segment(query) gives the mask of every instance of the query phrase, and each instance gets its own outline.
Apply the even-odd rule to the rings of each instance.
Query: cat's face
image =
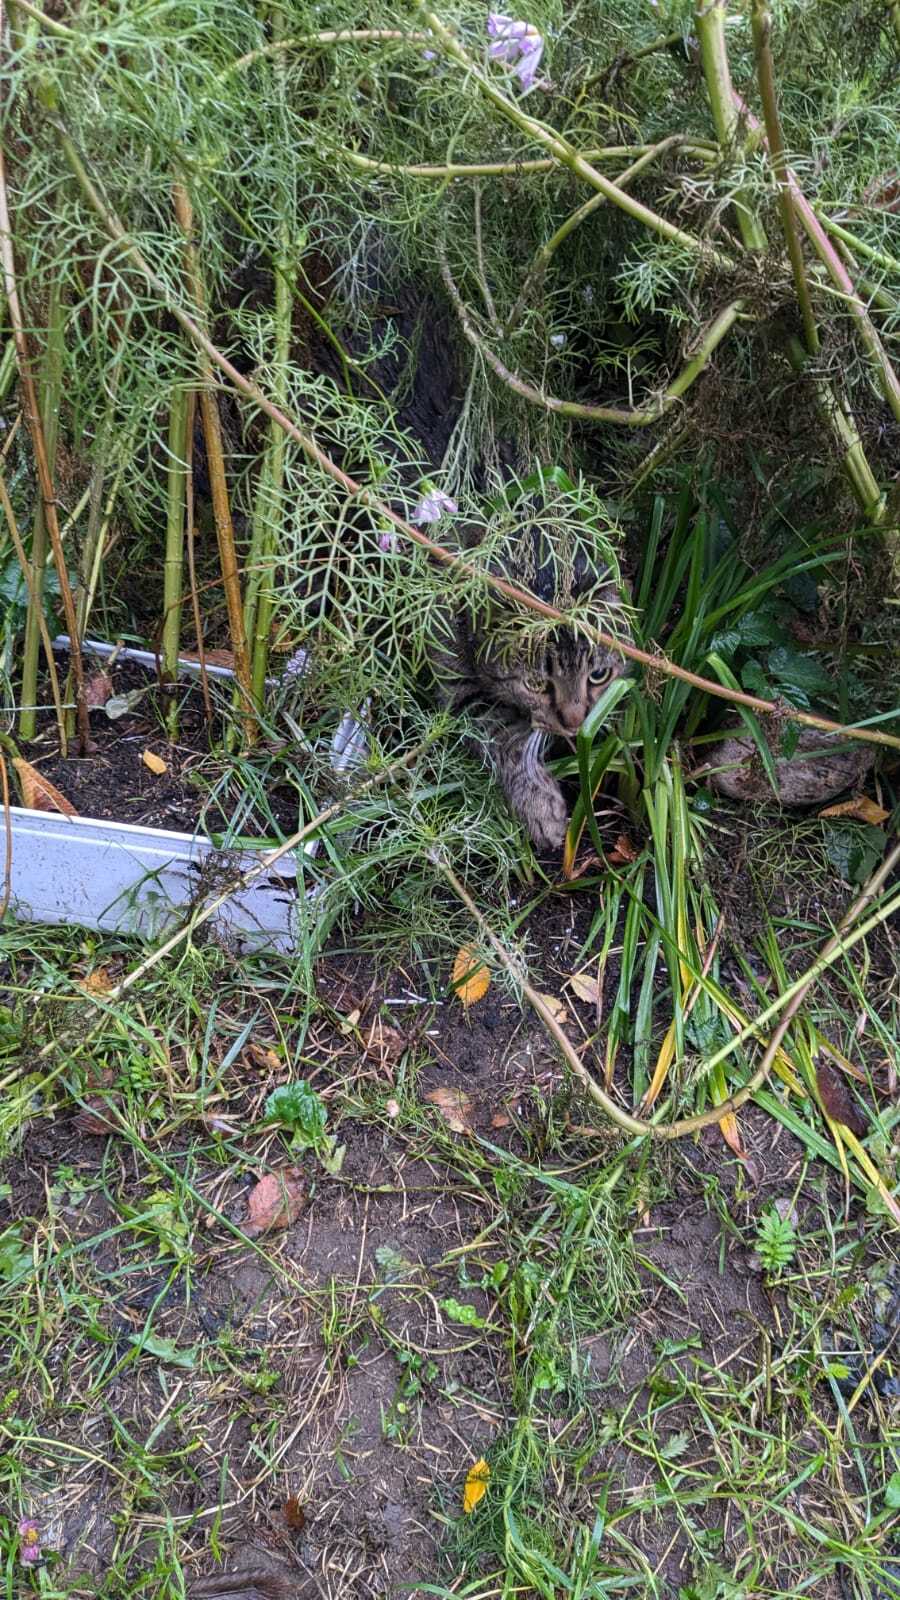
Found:
[[[612,680],[628,670],[628,661],[615,652],[610,652],[562,629],[548,639],[545,648],[526,662],[511,661],[497,674],[496,685],[498,696],[528,716],[533,728],[554,736],[572,738]]]

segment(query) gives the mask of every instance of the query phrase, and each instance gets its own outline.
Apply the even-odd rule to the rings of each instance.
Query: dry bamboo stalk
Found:
[[[227,609],[236,683],[242,698],[241,712],[247,744],[254,745],[257,733],[257,724],[253,708],[252,686],[234,534],[226,476],[223,444],[212,364],[207,351],[199,347],[201,384],[199,398],[219,551],[221,574]],[[176,216],[185,238],[185,280],[202,328],[206,323],[206,294],[193,236],[193,214],[190,199],[183,184],[176,182],[173,186],[173,199]]]

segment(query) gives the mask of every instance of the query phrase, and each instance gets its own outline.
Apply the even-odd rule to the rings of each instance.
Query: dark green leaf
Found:
[[[327,1121],[327,1111],[319,1096],[304,1079],[284,1085],[274,1090],[267,1099],[265,1111],[266,1120],[278,1122],[293,1131],[296,1141],[314,1148],[322,1142]]]
[[[864,882],[870,875],[882,857],[887,843],[887,835],[881,828],[870,825],[845,822],[823,824],[823,836],[827,858],[838,873],[847,883],[856,884]]]

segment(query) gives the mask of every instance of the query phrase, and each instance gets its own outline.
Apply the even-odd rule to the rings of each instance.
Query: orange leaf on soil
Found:
[[[485,1459],[481,1458],[470,1467],[466,1477],[463,1494],[463,1510],[465,1514],[471,1514],[486,1492],[490,1475],[490,1468]]]
[[[297,1168],[285,1167],[260,1179],[251,1192],[249,1198],[249,1218],[243,1230],[250,1237],[255,1237],[272,1229],[288,1227],[298,1218],[305,1201],[305,1192],[297,1177]]]
[[[13,765],[18,777],[22,796],[23,806],[28,809],[47,812],[58,812],[70,818],[78,815],[75,808],[58,789],[33,766],[22,758],[14,758]]]
[[[637,859],[638,851],[627,834],[623,833],[617,837],[613,850],[608,855],[609,862],[615,865],[629,863]]]
[[[85,993],[101,995],[109,993],[113,986],[109,971],[104,967],[99,967],[88,973],[78,984]]]
[[[451,1131],[458,1133],[469,1133],[473,1132],[471,1119],[472,1103],[468,1095],[462,1090],[449,1085],[441,1085],[424,1095],[426,1100],[437,1107]]]
[[[476,1003],[486,994],[490,984],[490,972],[478,959],[477,954],[471,946],[465,945],[458,950],[453,966],[451,981],[458,997],[464,1006]]]
[[[847,801],[827,807],[820,812],[819,816],[825,818],[846,817],[877,826],[886,821],[890,813],[868,796],[857,796]]]
[[[146,768],[155,775],[160,776],[166,773],[168,769],[167,764],[162,758],[152,751],[148,749],[142,753],[142,761]]]

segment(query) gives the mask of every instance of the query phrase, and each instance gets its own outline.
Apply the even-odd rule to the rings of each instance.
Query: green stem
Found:
[[[663,417],[687,391],[703,371],[716,348],[737,321],[742,308],[741,300],[732,301],[710,324],[692,356],[679,375],[648,408],[605,407],[564,400],[544,393],[508,369],[475,328],[446,262],[441,260],[442,277],[459,319],[464,336],[484,360],[508,387],[530,403],[557,414],[591,421],[637,428],[651,425]]]
[[[771,44],[772,17],[766,0],[753,0],[752,29],[757,61],[757,70],[770,159],[778,187],[779,209],[803,324],[806,347],[811,356],[818,353],[820,345],[790,187],[787,182],[784,143],[778,109]]]
[[[523,159],[497,163],[427,164],[404,165],[379,161],[346,148],[334,151],[335,157],[346,161],[364,171],[380,174],[425,179],[448,179],[524,175],[548,172],[558,168],[559,162],[552,158]],[[655,152],[658,145],[643,145],[598,147],[579,152],[583,160],[590,162],[627,159]],[[700,160],[711,161],[718,156],[714,146],[683,138],[683,147],[686,153]]]
[[[823,226],[801,188],[793,170],[787,165],[785,175],[795,211],[834,286],[843,297],[856,323],[860,338],[871,361],[884,396],[894,416],[900,421],[900,383],[877,332],[846,268],[837,251],[828,239]],[[746,117],[749,128],[758,129],[757,119],[750,113],[740,96],[734,93],[734,102],[737,110]]]
[[[490,78],[486,76],[437,16],[426,8],[425,0],[416,0],[430,28],[447,55],[465,68],[469,79],[504,116],[545,149],[559,162],[585,181],[633,219],[669,242],[679,245],[696,257],[730,272],[733,266],[731,259],[702,240],[680,229],[620,189],[606,178],[560,133],[527,114]]]
[[[173,686],[177,679],[181,631],[186,493],[190,445],[187,435],[188,418],[192,408],[190,391],[181,383],[176,381],[171,394],[168,439],[166,546],[164,565],[164,614],[161,652],[163,673],[167,683]],[[178,729],[178,698],[172,694],[167,711],[167,730],[170,738],[176,738]]]
[[[596,194],[567,218],[550,238],[537,251],[505,328],[507,334],[515,328],[532,295],[542,280],[553,255],[575,229],[599,208],[608,202],[605,194]],[[623,190],[647,166],[666,150],[683,143],[682,136],[673,135],[650,147],[616,178],[615,183]]]
[[[840,402],[829,384],[823,378],[814,378],[813,383],[816,399],[821,411],[844,453],[843,460],[844,469],[860,507],[868,520],[874,525],[882,524],[885,513],[885,499],[870,467],[858,432],[847,407]],[[788,357],[796,372],[802,373],[808,365],[808,354],[798,339],[790,339],[787,346]]]
[[[33,525],[31,555],[31,578],[23,655],[22,702],[25,708],[20,715],[19,730],[23,740],[33,739],[36,729],[35,707],[39,666],[41,621],[49,543],[43,499],[39,494],[36,501]],[[50,472],[55,472],[64,348],[65,314],[59,280],[51,284],[48,300],[46,342],[38,383],[41,418]]]
[[[275,602],[274,574],[277,544],[276,536],[286,462],[286,436],[273,419],[269,418],[268,439],[259,474],[253,519],[245,623],[251,650],[251,691],[256,709],[263,711],[272,620]],[[289,361],[293,310],[293,288],[288,266],[292,256],[290,230],[287,219],[283,217],[279,227],[279,252],[275,262],[275,333],[272,381],[275,398],[281,406],[287,399],[287,366]],[[282,23],[281,11],[273,7],[273,30],[276,34]],[[282,96],[285,92],[283,56],[277,68]]]
[[[862,255],[891,272],[900,273],[900,258],[872,246],[830,218],[819,204],[812,202],[812,209],[825,231],[853,249],[855,253]]]
[[[701,1],[695,7],[694,19],[701,52],[701,58],[712,115],[723,157],[736,146],[740,135],[740,120],[735,106],[725,38],[726,0],[714,0],[710,3]],[[749,192],[738,187],[733,197],[739,227],[745,248],[751,252],[765,251],[767,240],[755,215]]]

